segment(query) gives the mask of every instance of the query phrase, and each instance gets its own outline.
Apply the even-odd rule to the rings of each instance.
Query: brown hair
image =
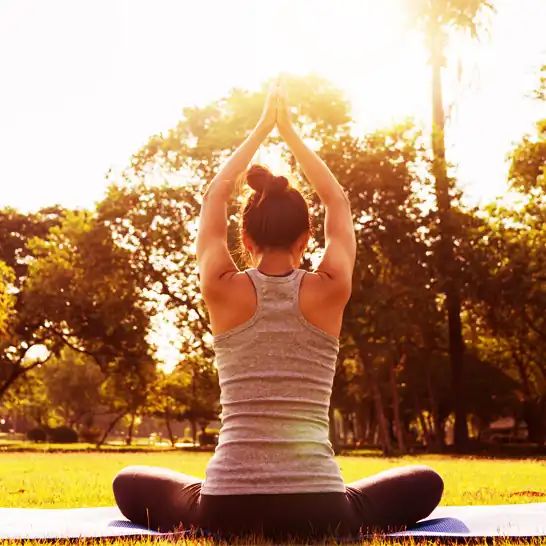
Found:
[[[311,224],[307,202],[299,191],[290,185],[288,179],[284,176],[275,176],[266,167],[259,165],[252,165],[246,173],[246,182],[254,190],[249,196],[243,208],[242,215],[242,230],[247,233],[256,245],[262,249],[270,248],[289,249],[302,234],[311,231]]]

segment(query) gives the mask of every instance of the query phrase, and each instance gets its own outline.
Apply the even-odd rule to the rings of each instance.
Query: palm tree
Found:
[[[478,37],[480,15],[485,11],[493,9],[491,2],[480,0],[405,0],[411,11],[412,21],[424,34],[429,53],[432,73],[432,148],[433,154],[432,173],[435,180],[435,189],[440,229],[440,237],[438,261],[440,279],[442,283],[448,319],[449,352],[451,361],[453,405],[455,416],[454,442],[457,449],[464,449],[468,440],[467,417],[464,392],[465,368],[465,346],[462,332],[460,292],[457,282],[458,274],[454,254],[454,222],[451,205],[452,199],[451,192],[453,181],[448,174],[445,153],[445,115],[442,84],[442,70],[446,65],[445,52],[451,33],[459,31],[467,32],[474,38]]]

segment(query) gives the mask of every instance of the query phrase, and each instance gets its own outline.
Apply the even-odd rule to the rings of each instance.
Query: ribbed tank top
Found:
[[[284,277],[267,276],[255,269],[245,271],[253,282],[257,296],[257,307],[254,315],[249,321],[227,332],[214,337],[213,344],[216,356],[221,390],[222,425],[216,450],[207,467],[202,493],[208,495],[325,492],[345,492],[344,483],[329,440],[328,412],[339,345],[338,339],[324,332],[307,321],[300,311],[299,300],[300,284],[306,272],[299,269]]]

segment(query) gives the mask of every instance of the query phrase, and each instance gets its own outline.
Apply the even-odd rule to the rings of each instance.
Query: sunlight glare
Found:
[[[428,104],[426,55],[418,35],[408,32],[404,13],[398,0],[370,1],[342,0],[335,3],[333,9],[331,0],[303,1],[295,3],[284,0],[274,3],[261,4],[260,38],[254,43],[258,49],[256,66],[252,68],[262,80],[282,72],[297,74],[318,73],[329,79],[342,89],[346,89],[355,114],[362,126],[369,129],[399,121],[410,113],[425,111]]]

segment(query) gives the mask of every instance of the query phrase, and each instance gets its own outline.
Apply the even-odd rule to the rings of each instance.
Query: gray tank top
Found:
[[[328,411],[339,346],[339,341],[308,322],[302,315],[299,305],[299,289],[305,271],[297,270],[285,277],[268,277],[255,269],[246,271],[254,285],[257,296],[257,308],[253,318],[240,326],[213,338],[221,389],[222,425],[217,448],[207,467],[202,493],[209,495],[326,492],[345,492],[345,487],[329,440]]]

